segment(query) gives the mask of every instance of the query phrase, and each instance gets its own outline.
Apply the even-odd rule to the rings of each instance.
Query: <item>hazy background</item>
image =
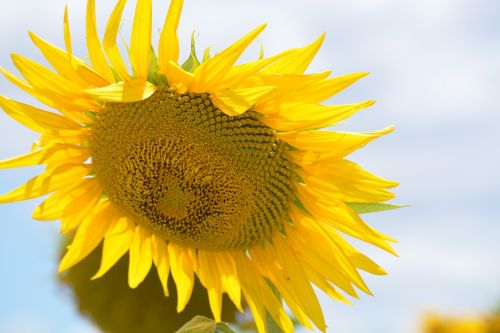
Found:
[[[372,98],[378,101],[375,106],[358,114],[339,128],[343,130],[374,130],[396,123],[398,130],[351,157],[375,173],[401,182],[396,202],[413,204],[411,208],[366,216],[368,222],[399,240],[396,246],[400,259],[373,248],[360,246],[389,271],[388,277],[365,276],[376,297],[364,296],[350,307],[321,296],[330,332],[361,333],[392,333],[417,332],[424,313],[432,310],[454,315],[474,314],[487,311],[500,302],[500,267],[498,257],[500,250],[499,199],[500,123],[498,95],[500,91],[500,2],[492,0],[371,0],[257,1],[187,0],[179,31],[183,53],[187,53],[192,29],[198,30],[200,50],[208,45],[220,50],[260,23],[268,22],[269,26],[260,38],[267,55],[292,47],[305,45],[327,31],[327,39],[310,71],[334,70],[334,75],[357,71],[370,71],[371,75],[333,99],[332,103],[354,102]],[[0,333],[47,333],[52,332],[85,333],[97,332],[91,324],[79,316],[68,295],[55,282],[58,223],[42,223],[31,220],[31,212],[39,200],[0,206]],[[63,45],[62,18],[65,3],[69,3],[74,52],[84,58],[84,0],[0,0],[0,65],[12,71],[10,52],[17,52],[41,62],[43,58],[29,40],[26,30],[32,30],[58,45]],[[27,152],[36,136],[0,112],[0,159]],[[37,173],[37,168],[0,170],[0,192],[7,192]],[[31,100],[0,77],[0,94],[25,101]],[[98,18],[101,29],[115,2],[110,0],[97,0]],[[161,26],[169,1],[154,1],[155,33]],[[248,51],[247,59],[256,57],[259,48],[257,43]],[[132,3],[128,7],[125,26],[131,25]],[[123,35],[128,37],[129,27],[123,27]]]

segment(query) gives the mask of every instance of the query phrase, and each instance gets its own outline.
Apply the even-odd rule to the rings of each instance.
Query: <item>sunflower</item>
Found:
[[[366,75],[360,72],[331,78],[331,72],[304,74],[324,40],[324,35],[309,45],[237,65],[239,57],[264,29],[261,25],[216,55],[206,51],[202,61],[198,60],[193,42],[191,55],[185,63],[180,64],[177,31],[183,0],[172,0],[159,40],[157,51],[151,46],[152,0],[137,0],[128,51],[131,67],[127,66],[116,40],[126,0],[119,0],[108,21],[102,43],[97,32],[94,0],[87,0],[86,37],[90,65],[73,55],[67,8],[64,17],[65,51],[31,32],[30,37],[54,70],[16,54],[11,57],[24,79],[0,68],[9,81],[47,105],[48,111],[0,96],[0,106],[16,121],[41,134],[30,153],[0,162],[0,167],[7,168],[44,164],[46,170],[23,185],[0,197],[0,204],[49,195],[33,212],[36,220],[61,220],[61,233],[75,236],[61,261],[59,270],[64,271],[81,261],[102,242],[102,260],[94,278],[100,277],[129,252],[128,285],[135,289],[155,265],[166,296],[170,274],[176,286],[178,313],[187,306],[197,278],[207,291],[210,307],[215,320],[221,321],[222,297],[225,293],[239,310],[243,297],[251,310],[259,332],[266,332],[266,316],[270,316],[284,332],[293,332],[293,325],[284,307],[284,303],[303,326],[326,331],[326,324],[313,285],[335,299],[348,303],[344,294],[357,297],[356,288],[370,294],[358,271],[381,275],[385,271],[349,244],[342,235],[354,237],[392,253],[391,239],[365,224],[356,210],[394,197],[388,190],[397,184],[372,174],[344,158],[358,148],[391,131],[392,127],[370,133],[335,132],[322,130],[373,104],[372,100],[346,105],[325,105],[321,103]]]

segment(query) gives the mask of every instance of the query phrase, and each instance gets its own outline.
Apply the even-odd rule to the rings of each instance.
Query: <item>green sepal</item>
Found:
[[[210,53],[211,47],[207,47],[204,52],[203,58],[203,62],[204,62],[208,61],[211,57]]]
[[[207,318],[203,316],[196,316],[185,324],[178,330],[174,333],[235,333],[227,324],[223,323],[218,323],[211,319]]]
[[[198,59],[196,54],[195,39],[195,31],[193,31],[191,37],[191,50],[190,55],[187,60],[183,63],[181,67],[185,70],[189,72],[193,73],[198,66],[200,65],[200,61]]]
[[[406,207],[409,205],[397,205],[393,204],[377,203],[352,203],[346,202],[347,205],[359,214],[378,212],[392,210],[400,208]]]
[[[167,81],[165,76],[159,73],[159,61],[157,55],[153,46],[151,46],[150,57],[148,72],[148,76],[147,80],[152,83],[157,85],[162,84],[167,85]]]

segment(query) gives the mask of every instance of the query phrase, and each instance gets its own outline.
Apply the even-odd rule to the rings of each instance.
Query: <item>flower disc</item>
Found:
[[[108,103],[104,109],[98,113],[96,122],[92,128],[90,144],[96,176],[101,182],[104,192],[113,202],[143,225],[170,241],[176,241],[204,249],[244,249],[259,241],[269,239],[274,229],[285,221],[293,193],[291,178],[292,169],[284,144],[274,135],[274,131],[259,121],[255,111],[232,117],[224,114],[214,106],[206,94],[178,94],[163,87],[147,100],[134,103]]]

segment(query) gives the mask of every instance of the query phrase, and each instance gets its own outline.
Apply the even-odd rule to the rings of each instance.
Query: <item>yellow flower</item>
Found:
[[[84,258],[103,241],[102,261],[94,279],[103,276],[124,254],[129,253],[128,283],[132,289],[140,285],[154,264],[167,297],[170,273],[176,285],[179,313],[188,303],[197,277],[206,290],[214,319],[221,321],[222,296],[224,292],[240,310],[242,296],[248,303],[260,332],[265,332],[267,314],[286,332],[293,332],[293,325],[282,304],[280,296],[301,324],[309,328],[326,329],[323,314],[312,284],[335,299],[348,302],[340,290],[357,298],[355,287],[370,294],[359,273],[386,274],[381,268],[346,242],[341,233],[360,239],[392,253],[391,239],[366,225],[353,208],[390,199],[394,196],[386,190],[397,184],[371,174],[346,159],[347,155],[371,141],[391,131],[392,127],[371,133],[352,133],[317,130],[336,123],[371,105],[373,101],[344,105],[325,105],[321,103],[366,75],[360,72],[331,78],[330,73],[304,74],[323,41],[324,35],[310,45],[244,64],[236,64],[241,54],[266,26],[260,26],[215,56],[206,51],[203,61],[199,63],[194,51],[184,65],[179,65],[179,47],[176,33],[183,1],[172,0],[160,37],[157,56],[151,45],[152,0],[138,0],[132,27],[129,54],[132,72],[128,69],[115,41],[126,0],[119,0],[107,24],[102,44],[97,33],[94,0],[87,0],[86,38],[91,66],[73,55],[67,11],[64,20],[65,51],[30,32],[31,38],[55,71],[14,53],[12,59],[25,81],[0,68],[7,79],[48,106],[50,112],[0,96],[0,106],[14,119],[42,135],[30,153],[0,162],[0,167],[6,168],[45,164],[45,171],[18,188],[0,197],[0,204],[51,194],[35,210],[33,217],[39,220],[62,220],[61,232],[75,236],[60,264],[60,271],[67,270]]]
[[[432,314],[427,314],[424,325],[423,332],[428,333],[494,333],[498,332],[499,324],[498,316],[488,317],[449,317]]]

